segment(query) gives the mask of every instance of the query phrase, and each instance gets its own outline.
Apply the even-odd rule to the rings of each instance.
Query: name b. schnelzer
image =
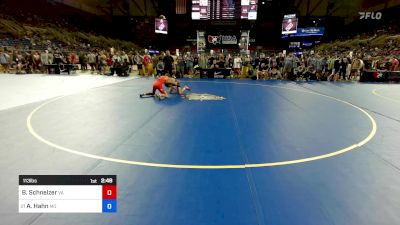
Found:
[[[26,191],[28,190],[22,190],[22,195],[33,195],[31,196],[37,195],[52,196],[62,194],[58,192],[60,191],[50,190],[32,190]]]

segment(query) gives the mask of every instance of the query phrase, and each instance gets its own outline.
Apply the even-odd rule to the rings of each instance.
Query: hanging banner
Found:
[[[197,33],[197,52],[201,52],[205,51],[206,46],[205,33],[206,32],[202,31],[198,30]]]
[[[296,18],[296,14],[287,14],[289,15],[284,15],[284,18],[282,22],[282,34],[292,34],[297,32],[298,19]]]
[[[167,34],[168,32],[168,21],[164,19],[162,19],[156,18],[155,21],[155,33]]]

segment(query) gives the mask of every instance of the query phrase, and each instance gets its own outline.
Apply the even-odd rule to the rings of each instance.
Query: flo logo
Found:
[[[382,17],[382,13],[380,12],[359,12],[360,18],[361,19],[371,19],[380,20]]]
[[[221,44],[221,38],[220,36],[216,36],[208,35],[208,42],[215,45],[217,44]]]

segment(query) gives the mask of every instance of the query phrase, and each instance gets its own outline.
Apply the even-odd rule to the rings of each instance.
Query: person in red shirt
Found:
[[[149,55],[147,50],[145,50],[145,53],[143,57],[143,67],[144,75],[148,75],[146,76],[150,75],[148,73],[149,65],[151,62],[150,63],[151,58],[150,55]]]
[[[160,99],[168,98],[168,94],[165,90],[163,86],[164,85],[170,88],[170,93],[172,93],[172,90],[175,89],[177,90],[179,94],[183,94],[185,90],[189,90],[191,89],[187,86],[183,87],[185,88],[180,88],[180,84],[179,81],[178,81],[173,78],[168,78],[170,77],[163,75],[165,76],[160,76],[153,84],[153,88],[152,92],[141,94],[140,95],[141,98],[146,97],[156,97]],[[156,93],[157,89],[160,93],[161,94]]]

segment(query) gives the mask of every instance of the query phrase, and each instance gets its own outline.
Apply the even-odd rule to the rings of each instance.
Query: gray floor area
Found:
[[[71,75],[56,75],[34,74],[24,75],[4,74],[0,74],[0,110],[6,109],[30,103],[36,102],[58,96],[71,94],[97,87],[98,87],[137,78],[134,76],[126,78],[111,76],[93,75],[89,74]]]

